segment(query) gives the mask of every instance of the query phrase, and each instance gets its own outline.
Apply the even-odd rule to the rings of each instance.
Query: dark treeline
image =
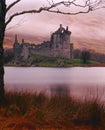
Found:
[[[4,51],[4,62],[5,64],[10,62],[13,61],[14,57],[13,49],[8,49]]]
[[[90,54],[90,60],[93,60],[98,62],[105,63],[105,54],[97,53],[93,51],[94,52],[87,50],[85,51],[88,51]],[[84,50],[81,50],[78,49],[74,50],[74,58],[81,59],[82,58],[82,54]]]

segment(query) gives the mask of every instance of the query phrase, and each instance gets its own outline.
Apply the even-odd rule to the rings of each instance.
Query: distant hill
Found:
[[[105,54],[105,41],[101,40],[97,40],[85,38],[74,37],[73,36],[71,40],[74,44],[74,49],[88,49],[93,52]]]
[[[13,46],[13,38],[10,36],[5,36],[4,43],[4,48],[7,49],[14,47]]]
[[[88,49],[92,51],[93,53],[93,51],[96,52],[105,54],[105,41],[101,40],[97,40],[85,38],[75,37],[71,37],[71,42],[74,43],[74,49]],[[13,47],[14,39],[13,35],[6,35],[4,42],[4,47],[5,49],[12,48]],[[24,36],[24,37],[26,40],[26,42],[35,43],[40,43],[44,41],[44,38],[43,37],[39,38],[41,37],[36,37],[36,38]],[[21,41],[21,37],[19,37],[19,43]]]

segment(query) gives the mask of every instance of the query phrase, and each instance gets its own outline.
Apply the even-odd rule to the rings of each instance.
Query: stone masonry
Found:
[[[64,58],[70,59],[73,58],[73,45],[74,44],[70,43],[70,39],[71,33],[68,29],[68,25],[66,28],[66,29],[60,25],[60,27],[53,33],[51,35],[50,41],[47,41],[37,45],[28,43],[25,42],[23,38],[21,44],[18,42],[17,34],[15,37],[14,47],[13,45],[15,59],[16,61],[20,59],[28,60],[27,59],[32,55],[40,55],[49,57],[53,57]]]

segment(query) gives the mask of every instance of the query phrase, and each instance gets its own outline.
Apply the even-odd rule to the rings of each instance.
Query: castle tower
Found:
[[[71,33],[68,28],[68,25],[65,29],[62,25],[61,23],[60,26],[57,31],[54,32],[51,36],[51,47],[54,51],[55,58],[56,57],[58,57],[71,58],[72,56],[71,57],[72,49],[74,47],[70,46],[70,39]]]
[[[19,36],[15,35],[13,48],[14,53],[14,57],[15,61],[18,61],[21,53],[21,46],[18,41],[18,37]]]
[[[56,32],[52,34],[51,39],[52,44],[53,48],[64,48],[65,46],[70,44],[70,37],[71,33],[68,29],[68,25],[65,30],[64,26],[63,28],[61,23],[60,26]]]
[[[14,50],[15,52],[15,50],[19,43],[18,44],[18,39],[17,35],[15,35],[13,48]]]
[[[18,39],[17,35],[15,35],[15,39],[14,43],[18,43]]]
[[[23,38],[22,40],[22,44],[24,44],[25,43]]]

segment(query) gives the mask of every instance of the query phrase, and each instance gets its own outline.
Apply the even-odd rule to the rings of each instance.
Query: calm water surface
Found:
[[[39,67],[5,67],[5,86],[6,90],[8,90],[31,91],[33,92],[37,90],[38,91],[43,91],[47,93],[48,92],[53,89],[53,90],[57,88],[57,87],[62,88],[62,87],[67,88],[66,90],[70,91],[71,95],[78,97],[96,96],[98,95],[102,97],[104,100],[105,78],[105,68],[103,67],[92,67],[86,68],[80,67],[62,68],[57,68]]]

